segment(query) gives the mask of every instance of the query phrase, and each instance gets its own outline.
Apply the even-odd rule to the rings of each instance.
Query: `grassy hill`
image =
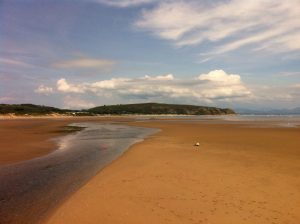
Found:
[[[177,115],[175,114],[188,115],[217,115],[236,114],[233,110],[229,109],[225,109],[213,107],[209,107],[189,105],[164,104],[154,103],[142,103],[140,104],[125,104],[104,106],[100,106],[85,110],[71,110],[61,109],[53,107],[45,106],[30,104],[0,104],[0,114],[31,115],[43,115],[56,113],[61,114],[70,114],[78,116],[93,115],[102,115],[109,114],[113,115],[132,114],[150,115],[153,114],[170,114]]]
[[[195,115],[217,115],[236,114],[233,110],[227,108],[225,109],[213,107],[209,107],[189,105],[166,104],[152,103],[143,103],[139,104],[127,104],[113,105],[105,106],[107,105],[92,108],[86,111],[96,114],[114,114],[118,115],[123,114],[145,114],[143,115],[150,114],[172,114]]]
[[[53,107],[45,106],[30,104],[0,104],[0,114],[8,114],[12,113],[16,115],[23,115],[27,114],[32,115],[43,115],[53,113],[64,113],[67,111]]]

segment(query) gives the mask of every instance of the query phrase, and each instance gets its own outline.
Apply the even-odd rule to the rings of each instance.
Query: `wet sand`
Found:
[[[148,121],[130,124],[148,127],[161,128],[161,132],[135,145],[121,157],[108,166],[98,174],[61,206],[46,223],[50,224],[77,223],[137,224],[144,223],[176,223],[247,224],[259,223],[264,224],[298,224],[300,220],[300,128],[258,128],[256,124],[227,123],[223,124],[204,122],[170,122]],[[193,147],[194,142],[200,142],[200,147]]]
[[[120,122],[129,120],[126,118],[113,117],[109,118],[105,117],[101,118],[85,117],[70,117],[66,118],[62,117],[62,118],[29,118],[0,119],[0,166],[19,162],[34,158],[45,155],[56,149],[54,138],[68,134],[65,130],[65,126],[73,122],[88,121],[118,121]]]
[[[151,129],[104,123],[86,122],[84,123],[71,123],[72,127],[84,127],[81,131],[58,138],[56,150],[46,155],[26,161],[0,167],[0,223],[10,224],[28,224],[39,223],[46,218],[49,213],[68,197],[77,190],[104,167],[119,156],[133,144],[138,141],[140,141],[148,135],[157,131]]]
[[[55,148],[55,142],[48,139],[50,139],[64,134],[60,132],[63,128],[63,126],[67,125],[69,122],[65,120],[60,120],[54,121],[50,119],[31,119],[15,120],[9,119],[11,120],[0,120],[0,165],[9,164],[26,160],[47,154]]]

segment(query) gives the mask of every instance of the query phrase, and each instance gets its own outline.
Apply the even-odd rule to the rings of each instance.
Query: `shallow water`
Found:
[[[175,116],[143,116],[136,118],[137,122],[142,122],[152,120],[154,121],[157,120],[165,122],[189,122],[193,123],[196,122],[207,123],[226,124],[230,123],[243,124],[247,127],[273,128],[276,127],[293,128],[300,127],[300,115],[206,115],[184,116],[179,116],[173,115]]]
[[[3,224],[7,223],[30,224],[39,222],[60,203],[97,173],[102,168],[122,154],[129,146],[141,140],[145,137],[157,131],[158,130],[145,128],[108,124],[86,123],[78,123],[73,125],[84,127],[86,128],[79,132],[62,137],[57,139],[58,146],[57,150],[45,156],[23,162],[0,167],[0,223]]]

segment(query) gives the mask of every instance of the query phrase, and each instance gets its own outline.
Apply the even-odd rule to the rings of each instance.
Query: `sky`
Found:
[[[88,108],[100,105],[121,104],[147,102],[189,104],[236,108],[269,109],[291,108],[300,107],[300,0],[184,0],[0,0],[0,103],[30,103],[77,109]]]

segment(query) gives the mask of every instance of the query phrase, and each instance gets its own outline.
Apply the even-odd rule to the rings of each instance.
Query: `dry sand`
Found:
[[[160,128],[161,132],[135,145],[121,157],[103,170],[62,205],[48,220],[48,224],[96,224],[100,223],[111,224],[119,223],[124,224],[170,223],[251,224],[255,223],[266,224],[300,224],[300,128],[251,128],[238,124],[189,123],[177,122],[163,122],[151,121],[142,123],[132,123],[133,125]],[[200,142],[200,147],[193,147],[194,142]]]

